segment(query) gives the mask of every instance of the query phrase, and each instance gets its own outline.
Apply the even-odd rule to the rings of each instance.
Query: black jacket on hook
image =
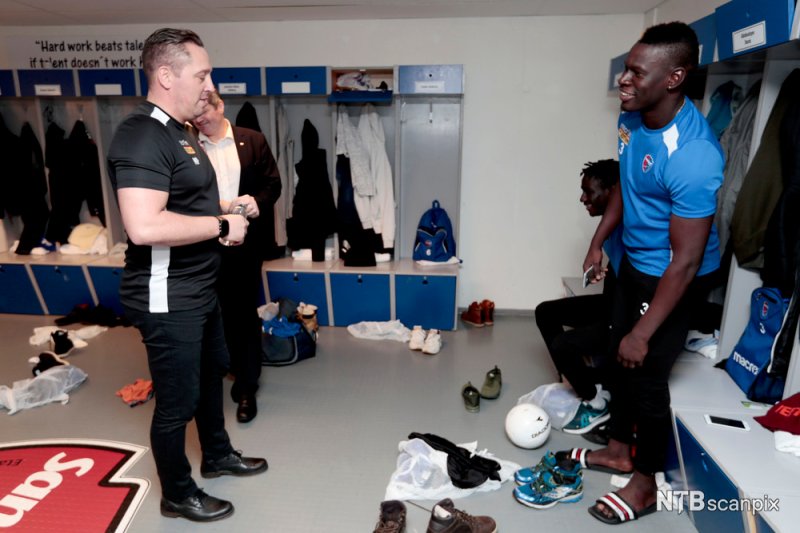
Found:
[[[294,196],[292,218],[287,221],[288,247],[294,250],[324,246],[325,239],[334,233],[336,228],[336,210],[327,167],[326,151],[319,148],[319,138],[317,130],[307,118],[301,134],[302,158],[295,166],[298,182]]]
[[[22,154],[25,159],[22,179],[25,183],[25,195],[23,201],[22,221],[24,225],[16,251],[17,254],[24,255],[29,254],[33,248],[39,246],[44,236],[50,212],[46,201],[47,187],[45,172],[44,159],[41,146],[30,124],[26,122],[22,128],[20,136]]]
[[[49,177],[52,211],[46,237],[50,242],[66,243],[73,228],[80,223],[80,211],[85,199],[91,215],[98,217],[105,225],[105,217],[97,147],[87,131],[84,122],[80,120],[75,123],[68,139],[64,138],[65,131],[55,123],[49,125],[46,135],[45,159],[49,172]]]

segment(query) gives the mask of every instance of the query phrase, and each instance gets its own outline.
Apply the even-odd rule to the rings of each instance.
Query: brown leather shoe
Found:
[[[448,498],[437,503],[433,508],[427,529],[427,533],[496,533],[497,529],[496,523],[491,517],[485,516],[473,516],[455,508],[453,502]]]
[[[484,320],[480,305],[476,302],[472,302],[467,310],[461,313],[461,317],[462,321],[476,327],[484,327]]]
[[[481,302],[480,307],[484,320],[484,324],[488,326],[493,325],[494,321],[494,312],[495,306],[494,302],[486,299]]]

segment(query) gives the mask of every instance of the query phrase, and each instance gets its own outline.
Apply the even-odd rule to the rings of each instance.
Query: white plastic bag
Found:
[[[538,406],[545,410],[550,418],[551,426],[555,429],[560,430],[575,417],[581,401],[572,388],[563,383],[552,383],[539,386],[533,391],[519,398],[517,404],[530,403]]]
[[[477,442],[456,445],[468,450],[474,454],[494,460],[500,465],[500,481],[488,479],[479,486],[467,489],[456,488],[447,471],[447,453],[433,449],[423,439],[416,438],[400,442],[396,469],[391,477],[385,493],[384,500],[438,500],[444,498],[460,499],[476,492],[485,492],[499,489],[501,485],[513,477],[515,471],[520,468],[520,464],[497,458],[486,450],[477,450]]]
[[[0,386],[0,408],[7,408],[10,416],[20,410],[31,408],[53,402],[67,403],[69,399],[68,393],[79,385],[87,378],[87,374],[79,368],[73,365],[62,365],[48,369],[34,378],[14,382],[11,389],[6,386]]]
[[[410,330],[402,324],[401,320],[394,320],[385,322],[363,321],[347,326],[347,331],[352,335],[358,338],[374,340],[392,340],[405,343],[409,341],[411,334]]]

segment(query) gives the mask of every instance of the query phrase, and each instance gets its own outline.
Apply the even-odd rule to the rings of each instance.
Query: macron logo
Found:
[[[738,364],[745,368],[746,370],[754,375],[757,375],[759,370],[757,366],[753,363],[739,354],[738,352],[734,351],[733,356],[734,361]]]

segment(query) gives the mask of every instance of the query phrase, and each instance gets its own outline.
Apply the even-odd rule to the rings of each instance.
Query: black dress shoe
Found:
[[[162,497],[160,506],[161,514],[166,517],[182,517],[192,521],[203,522],[213,521],[223,519],[233,514],[234,508],[231,502],[213,497],[205,493],[202,489],[198,489],[193,495],[188,497],[179,503],[173,502]]]
[[[254,475],[266,471],[268,467],[266,459],[260,458],[243,457],[239,451],[235,451],[219,459],[213,460],[204,460],[201,465],[201,476],[204,478],[215,478],[222,475],[245,476]]]
[[[255,418],[257,413],[257,405],[254,395],[245,395],[239,398],[236,416],[238,422],[243,423],[249,422]]]

